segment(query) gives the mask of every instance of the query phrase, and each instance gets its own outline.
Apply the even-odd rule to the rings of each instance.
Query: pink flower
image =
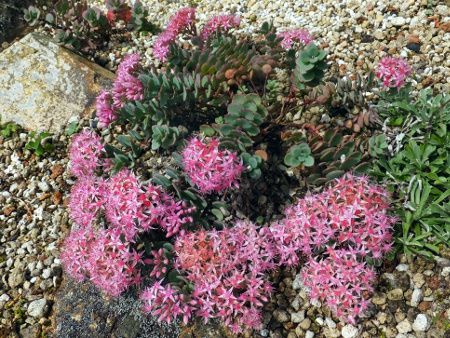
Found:
[[[93,176],[84,176],[79,179],[72,188],[71,191],[69,201],[69,214],[71,218],[76,224],[78,226],[82,228],[87,228],[91,227],[99,212],[104,207],[105,201],[104,197],[105,189],[105,183],[101,178],[97,178]]]
[[[319,249],[329,242],[334,237],[334,230],[328,226],[329,207],[326,200],[319,194],[314,195],[308,195],[299,201],[294,205],[285,209],[285,218],[282,222],[276,223],[270,226],[271,231],[279,248],[280,264],[284,265],[293,266],[297,265],[299,261],[299,254],[312,255],[315,249]]]
[[[158,59],[162,61],[166,60],[170,50],[169,49],[170,44],[175,41],[176,37],[175,33],[171,31],[165,31],[158,35],[158,36],[153,46],[153,55]]]
[[[377,67],[376,71],[376,75],[379,79],[383,81],[383,85],[386,87],[400,89],[404,84],[406,79],[411,73],[411,68],[404,59],[400,58],[392,57],[383,57],[380,61]]]
[[[198,137],[194,137],[189,142],[182,155],[183,159],[184,170],[188,175],[191,181],[199,188],[200,192],[205,194],[213,192],[220,192],[232,187],[238,187],[238,182],[243,170],[243,166],[236,154],[226,150],[219,150],[219,140],[215,138],[210,139],[206,142]]]
[[[119,65],[117,70],[118,76],[122,76],[128,74],[132,74],[136,73],[139,69],[141,59],[139,54],[135,53],[131,54],[129,54],[125,56],[121,63]]]
[[[93,175],[100,164],[100,158],[104,153],[104,147],[99,136],[93,132],[86,129],[73,137],[69,151],[69,156],[71,163],[71,173],[78,177],[88,176]]]
[[[126,101],[141,101],[144,97],[144,91],[142,83],[136,76],[139,68],[140,56],[137,54],[128,54],[118,67],[117,77],[113,85],[112,93],[113,101],[113,109],[121,109]]]
[[[106,181],[105,206],[105,212],[106,218],[110,223],[111,227],[120,231],[125,237],[127,241],[133,240],[139,230],[137,226],[138,210],[138,197],[140,186],[136,176],[130,171],[125,168]]]
[[[364,257],[368,255],[374,258],[381,258],[384,254],[388,252],[392,244],[392,236],[393,226],[397,220],[393,217],[389,216],[387,212],[389,207],[387,192],[379,186],[370,184],[367,177],[359,177],[347,175],[339,179],[322,194],[327,201],[329,210],[329,223],[335,232],[335,237],[338,242],[346,245],[357,250],[360,255]]]
[[[169,323],[181,316],[185,325],[187,324],[192,315],[193,308],[189,303],[187,297],[178,290],[171,286],[170,284],[162,285],[162,281],[158,281],[148,288],[142,293],[140,298],[144,303],[144,312],[149,313],[158,318],[159,322],[163,320]]]
[[[193,24],[196,18],[195,17],[195,8],[187,7],[188,8],[183,8],[181,9],[170,18],[169,21],[166,31],[171,31],[177,33],[175,34],[179,34],[181,33],[186,29]]]
[[[195,315],[204,318],[205,322],[213,318],[217,318],[221,320],[232,330],[237,333],[242,331],[244,327],[257,328],[261,325],[261,311],[264,302],[267,302],[272,292],[272,288],[265,274],[274,267],[275,254],[269,233],[263,229],[258,229],[253,223],[241,221],[232,228],[222,230],[200,231],[194,233],[182,234],[178,237],[175,243],[176,260],[175,267],[186,274],[185,278],[193,284],[194,290],[191,296],[190,304],[194,306]]]
[[[147,230],[151,228],[155,225],[159,225],[162,229],[166,231],[166,236],[170,237],[178,233],[183,225],[190,223],[194,220],[190,215],[195,211],[195,207],[189,207],[185,201],[176,201],[174,197],[164,192],[161,187],[151,184],[149,184],[139,195],[139,222],[143,230]]]
[[[350,174],[338,179],[323,192],[306,196],[285,210],[285,219],[281,222],[273,224],[269,228],[278,247],[280,264],[292,266],[298,265],[300,254],[308,256],[332,242],[357,250],[361,257],[370,256],[374,258],[381,258],[389,249],[392,243],[392,229],[395,219],[387,214],[389,205],[386,191],[378,186],[370,184],[366,177],[357,177]]]
[[[310,34],[308,30],[304,29],[292,29],[279,33],[277,37],[282,38],[281,45],[286,50],[290,49],[295,42],[298,42],[305,46],[311,43],[314,39],[314,37]]]
[[[95,239],[95,234],[92,228],[86,228],[84,229],[72,230],[68,236],[66,237],[62,246],[60,257],[62,265],[66,273],[79,282],[83,281],[86,276],[88,264],[87,263],[90,252],[91,246]]]
[[[153,265],[153,268],[150,274],[150,277],[155,277],[157,278],[164,277],[167,272],[167,267],[169,264],[169,260],[166,255],[165,249],[163,248],[158,249],[160,250],[152,250],[151,254],[152,252],[153,259],[149,259],[144,263],[147,263]]]
[[[239,27],[240,23],[240,17],[233,15],[218,15],[209,20],[204,26],[200,34],[200,36],[203,40],[207,40],[212,34],[221,31],[227,31],[233,28]]]
[[[375,272],[364,263],[358,261],[357,257],[352,251],[344,250],[336,250],[330,247],[327,251],[329,257],[319,260],[311,257],[303,269],[301,274],[304,284],[309,290],[311,298],[325,302],[328,307],[333,311],[336,316],[345,320],[351,323],[355,323],[356,317],[366,310],[368,304],[363,295],[365,292],[370,293],[373,289],[371,285],[375,280]]]
[[[114,229],[102,230],[96,232],[91,228],[73,230],[65,240],[63,244],[60,258],[64,269],[70,276],[78,281],[82,281],[87,278],[95,285],[108,294],[113,296],[117,296],[124,291],[131,285],[139,282],[140,278],[137,265],[141,263],[141,256],[135,251],[130,249],[129,243],[120,241],[121,233]]]
[[[140,279],[139,271],[136,266],[141,263],[141,255],[135,251],[130,249],[129,243],[121,241],[121,232],[116,229],[109,229],[105,230],[100,230],[95,239],[91,245],[87,261],[87,269],[91,282],[106,293],[113,296],[117,296],[127,289],[131,285],[139,283]]]
[[[153,53],[156,58],[162,61],[165,61],[169,52],[169,48],[170,44],[174,42],[177,36],[185,30],[189,28],[195,21],[195,8],[183,8],[170,18],[168,25],[162,33],[158,35],[153,47]]]
[[[118,118],[117,114],[114,107],[112,106],[113,100],[111,93],[107,91],[102,90],[96,99],[96,115],[99,121],[97,126],[100,128],[106,128],[113,122]]]

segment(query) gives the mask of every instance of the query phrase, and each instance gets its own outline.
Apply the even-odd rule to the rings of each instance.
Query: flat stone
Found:
[[[393,17],[391,20],[392,24],[395,26],[399,27],[405,25],[406,21],[405,18],[401,17]]]
[[[314,336],[314,332],[308,330],[307,332],[306,330],[305,337],[306,338],[313,338]]]
[[[408,264],[402,264],[404,263],[400,264],[396,267],[396,269],[397,271],[404,272],[408,270],[409,268]]]
[[[47,130],[53,132],[59,131],[68,121],[72,117],[80,116],[87,117],[91,115],[94,109],[95,98],[103,86],[109,85],[114,78],[114,74],[103,68],[77,55],[52,41],[51,37],[38,33],[30,33],[0,53],[0,112],[2,112],[2,122],[13,121],[30,130]]]
[[[40,328],[39,324],[34,324],[36,325],[29,326],[25,328],[20,329],[20,333],[21,337],[26,338],[34,338],[39,337]]]
[[[299,327],[303,329],[304,330],[308,330],[310,328],[311,324],[311,320],[309,318],[305,318],[299,325]]]
[[[44,316],[47,309],[47,300],[44,298],[36,300],[35,300],[31,302],[28,306],[28,307],[27,311],[30,316],[37,318],[41,318]]]
[[[23,273],[24,273],[22,265],[17,267],[15,267],[11,272],[8,278],[8,285],[13,289],[14,289],[23,284],[24,280]]]
[[[372,303],[376,305],[382,305],[386,303],[386,294],[384,293],[377,293],[373,295],[372,299]]]
[[[293,290],[297,290],[301,289],[301,288],[303,284],[301,279],[301,275],[299,274],[298,273],[295,277],[295,278],[292,285]]]
[[[302,322],[305,317],[305,311],[303,310],[304,311],[295,312],[291,313],[291,322],[295,323],[299,323]]]
[[[441,273],[441,276],[446,277],[450,275],[450,267],[444,267]]]
[[[279,322],[282,323],[288,322],[289,321],[289,317],[287,312],[282,310],[276,309],[273,313],[274,318]]]
[[[411,331],[412,329],[411,325],[407,319],[406,319],[398,323],[396,327],[399,333],[407,333]]]
[[[419,273],[417,273],[413,275],[413,281],[414,285],[416,288],[420,288],[425,284],[425,280],[423,274]]]
[[[387,296],[389,300],[399,300],[403,299],[403,293],[402,289],[398,288],[396,289],[394,289],[388,292]]]
[[[330,317],[326,317],[325,320],[326,325],[331,329],[332,329],[336,328],[336,324]]]

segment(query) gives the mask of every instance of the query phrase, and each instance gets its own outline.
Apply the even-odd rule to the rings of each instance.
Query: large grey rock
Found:
[[[60,46],[52,41],[50,37],[37,33],[31,33],[0,53],[0,112],[3,121],[14,121],[27,129],[57,131],[73,116],[87,116],[92,114],[96,96],[103,86],[109,85],[114,78],[114,74]]]

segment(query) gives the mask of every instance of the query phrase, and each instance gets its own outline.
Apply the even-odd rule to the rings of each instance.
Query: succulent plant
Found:
[[[366,145],[353,135],[344,135],[337,129],[330,129],[323,135],[316,135],[308,140],[314,160],[314,165],[306,170],[306,182],[316,186],[324,184],[335,178],[340,177],[347,172],[351,171],[355,173],[363,173],[368,169],[370,157],[366,149]]]
[[[378,157],[384,154],[388,148],[388,144],[386,136],[384,134],[380,134],[378,135],[374,135],[370,138],[368,142],[370,155],[373,157]]]
[[[350,78],[338,79],[336,86],[336,96],[333,101],[333,105],[341,105],[345,107],[350,110],[356,106],[363,107],[367,105],[366,102],[365,93],[371,90],[372,86],[374,83],[373,81],[374,77],[372,73],[366,78],[361,76],[362,75],[357,74],[355,80],[351,80]]]
[[[355,81],[348,78],[344,79],[338,79],[337,83],[328,82],[314,87],[304,98],[304,103],[308,105],[323,105],[328,106],[331,111],[342,110],[346,112],[350,115],[345,124],[347,128],[351,129],[355,132],[359,132],[365,127],[369,127],[380,124],[381,122],[376,111],[367,103],[365,94],[371,90],[373,83],[373,74],[365,78],[357,74]]]
[[[301,165],[308,167],[312,166],[314,163],[314,158],[311,154],[311,150],[307,143],[302,143],[291,146],[287,152],[286,156],[284,158],[284,163],[291,167],[297,167]]]
[[[175,44],[171,45],[171,49],[170,56],[168,61],[171,67],[178,71],[182,71],[193,72],[202,76],[210,75],[216,83],[227,82],[228,85],[239,84],[250,80],[256,83],[260,83],[264,81],[276,65],[276,59],[269,55],[259,55],[251,44],[245,41],[239,41],[234,37],[223,36],[213,40],[210,45],[187,50]]]
[[[303,50],[299,54],[296,60],[296,66],[294,70],[294,83],[298,89],[303,89],[307,86],[312,87],[317,86],[321,81],[324,75],[324,72],[327,67],[326,63],[326,59],[327,53],[323,50],[316,46],[315,44],[311,43]]]
[[[40,18],[41,11],[36,7],[34,6],[29,6],[27,10],[26,8],[24,11],[24,20],[31,26],[33,26],[37,24]]]
[[[219,135],[220,141],[220,145],[228,149],[238,151],[250,177],[256,179],[260,177],[261,173],[260,167],[262,163],[261,157],[255,154],[249,153],[254,143],[252,138],[257,136],[260,132],[260,126],[265,120],[268,115],[268,111],[262,103],[261,97],[256,94],[236,94],[227,109],[228,113],[223,117],[219,117],[213,125],[202,125],[199,130],[207,136]]]
[[[364,128],[376,125],[380,123],[380,120],[375,110],[370,107],[366,100],[365,94],[370,91],[374,83],[374,76],[371,72],[368,77],[362,77],[359,73],[354,81],[348,78],[344,79],[339,79],[336,85],[335,94],[333,97],[331,104],[334,108],[338,107],[345,108],[351,116],[351,120],[347,121],[346,126],[352,129],[356,132],[358,132]]]
[[[336,85],[331,82],[326,82],[315,87],[310,90],[308,94],[304,98],[304,103],[308,105],[325,105],[330,104],[336,92]]]
[[[128,26],[132,29],[139,32],[150,32],[155,33],[160,31],[159,27],[158,27],[152,22],[148,21],[147,17],[149,16],[149,12],[147,8],[143,6],[141,2],[138,0],[134,2],[134,4],[131,10],[131,18]]]

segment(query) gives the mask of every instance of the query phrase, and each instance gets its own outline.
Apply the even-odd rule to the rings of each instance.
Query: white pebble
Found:
[[[344,338],[355,338],[357,337],[359,333],[359,329],[356,327],[350,324],[347,324],[342,328],[341,333]]]
[[[424,314],[418,314],[412,326],[412,329],[417,332],[424,332],[428,330],[431,324],[426,315]]]

